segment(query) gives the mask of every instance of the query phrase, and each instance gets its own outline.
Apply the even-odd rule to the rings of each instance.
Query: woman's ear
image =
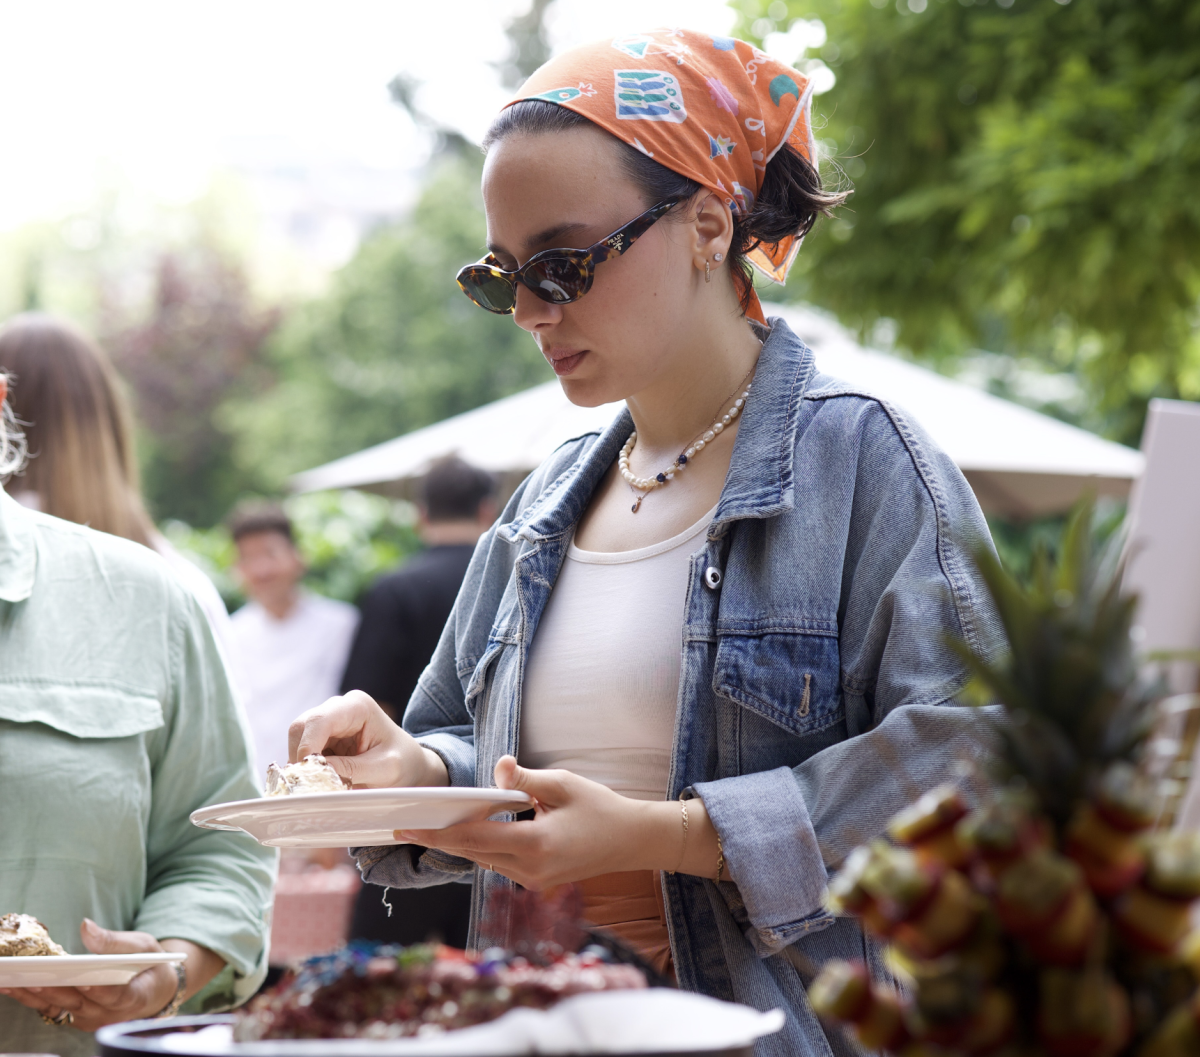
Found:
[[[733,234],[733,222],[731,210],[716,194],[708,193],[699,201],[693,223],[694,230],[693,263],[698,270],[704,271],[707,262],[710,270],[727,257]]]

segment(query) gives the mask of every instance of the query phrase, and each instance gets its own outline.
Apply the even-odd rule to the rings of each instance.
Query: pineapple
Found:
[[[1092,531],[1092,505],[1083,502],[1071,516],[1057,563],[1040,554],[1028,588],[1017,585],[988,550],[975,558],[1007,633],[1009,649],[999,660],[979,656],[963,643],[951,643],[974,675],[970,694],[978,704],[996,702],[994,787],[975,806],[953,785],[932,790],[891,820],[887,837],[855,850],[830,884],[830,909],[860,918],[868,932],[890,945],[887,960],[910,997],[897,1001],[873,987],[862,963],[831,963],[812,985],[812,1005],[823,1018],[846,1024],[859,1042],[905,1057],[935,1052],[941,1057],[1008,1053],[1040,1057],[1163,1057],[1200,1052],[1200,933],[1189,933],[1192,912],[1200,903],[1200,835],[1154,832],[1163,801],[1141,758],[1154,713],[1153,695],[1142,682],[1129,633],[1137,600],[1121,592],[1116,544]]]

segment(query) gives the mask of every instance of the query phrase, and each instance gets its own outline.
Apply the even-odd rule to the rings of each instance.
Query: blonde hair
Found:
[[[130,411],[115,369],[104,351],[83,332],[66,322],[47,315],[28,313],[16,316],[0,330],[0,370],[8,374],[10,389],[8,403],[24,429],[29,456],[20,485],[37,494],[41,511],[150,546],[153,527],[141,495]]]

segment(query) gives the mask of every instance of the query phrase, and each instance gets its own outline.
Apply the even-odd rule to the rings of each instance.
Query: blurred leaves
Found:
[[[334,278],[328,294],[295,308],[270,343],[266,362],[277,381],[265,394],[224,405],[217,420],[237,437],[235,459],[244,472],[258,474],[263,491],[282,489],[288,475],[479,406],[547,379],[551,373],[532,340],[508,318],[478,310],[459,290],[454,278],[457,269],[485,254],[485,226],[479,189],[480,158],[447,153],[430,169],[422,196],[409,216],[369,234],[353,259]]]
[[[865,334],[883,317],[897,321],[899,343],[934,358],[953,359],[974,346],[1038,357],[1055,369],[1077,371],[1089,396],[1083,423],[1136,444],[1147,400],[1153,396],[1200,397],[1200,198],[1200,11],[1191,0],[1090,0],[1064,4],[1035,0],[911,0],[777,0],[768,6],[760,0],[731,0],[741,15],[739,33],[783,31],[793,18],[821,18],[829,39],[819,54],[836,73],[836,87],[820,98],[817,134],[856,187],[839,220],[817,227],[797,262],[790,293],[830,308]]]
[[[99,337],[133,391],[138,416],[143,428],[141,457],[145,486],[155,514],[207,524],[217,521],[236,500],[244,483],[230,465],[234,438],[218,424],[216,410],[235,395],[257,393],[270,381],[264,369],[263,344],[278,322],[279,311],[259,308],[254,302],[242,267],[211,246],[199,245],[184,251],[165,251],[158,256],[149,307],[126,305],[110,290],[102,301]]]

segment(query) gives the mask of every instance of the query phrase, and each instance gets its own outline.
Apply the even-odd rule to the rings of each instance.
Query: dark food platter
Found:
[[[234,1016],[227,1014],[210,1014],[157,1020],[134,1021],[100,1028],[96,1036],[101,1057],[144,1057],[148,1055],[178,1055],[180,1051],[164,1041],[164,1036],[180,1033],[192,1033],[207,1027],[234,1023]],[[622,1057],[751,1057],[752,1046],[720,1050],[623,1053]],[[297,1047],[296,1053],[308,1057],[314,1057],[316,1040],[303,1040],[303,1048]],[[380,1056],[399,1052],[393,1043],[382,1041],[377,1044]],[[188,1057],[230,1057],[230,1053],[222,1048],[209,1054],[199,1054],[189,1050]],[[330,1040],[330,1053],[339,1053],[343,1043],[339,1040]],[[283,1057],[286,1043],[272,1043],[273,1052]],[[491,1057],[482,1053],[476,1057]]]

